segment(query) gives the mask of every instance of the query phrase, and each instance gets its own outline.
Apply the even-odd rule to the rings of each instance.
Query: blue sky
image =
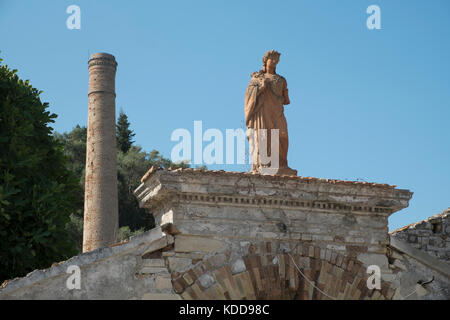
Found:
[[[54,128],[58,131],[70,131],[76,124],[87,125],[88,56],[96,51],[114,54],[118,62],[117,83],[117,109],[122,108],[130,119],[136,142],[148,151],[156,149],[168,157],[175,142],[170,141],[171,132],[179,127],[193,131],[193,120],[203,120],[203,129],[243,128],[244,93],[252,72],[261,69],[261,58],[266,50],[275,49],[282,53],[277,72],[287,78],[291,102],[285,109],[290,138],[289,165],[299,171],[299,175],[394,184],[414,192],[409,207],[390,217],[391,230],[440,212],[450,206],[450,126],[450,2],[446,0],[409,0],[383,1],[379,0],[237,1],[122,1],[50,0],[32,1],[0,0],[0,55],[9,66],[19,70],[20,78],[29,79],[34,86],[43,91],[42,100],[50,102],[50,110],[58,115]],[[381,8],[381,30],[368,30],[366,26],[366,8],[373,3]],[[69,30],[66,26],[66,8],[73,3],[81,8],[81,30]],[[249,166],[227,165],[212,165],[211,169],[246,171]]]

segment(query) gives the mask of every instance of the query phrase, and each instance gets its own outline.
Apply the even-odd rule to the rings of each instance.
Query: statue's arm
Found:
[[[254,113],[257,106],[257,99],[258,95],[262,92],[261,84],[259,80],[255,77],[254,78],[252,74],[252,77],[247,88],[245,96],[245,115],[246,123],[247,127],[249,125],[249,121],[253,118]]]
[[[289,105],[290,103],[289,95],[288,94],[287,82],[284,78],[284,83],[283,92],[284,102],[283,104],[285,105]]]
[[[256,90],[256,95],[259,96],[267,87],[267,81],[264,81],[267,79],[262,78],[262,79],[258,77],[258,75],[256,72],[251,74],[251,78],[250,82],[248,86],[248,89],[252,90]]]

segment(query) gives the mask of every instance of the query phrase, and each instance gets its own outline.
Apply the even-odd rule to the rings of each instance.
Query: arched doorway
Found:
[[[345,256],[337,252],[311,245],[303,245],[300,250],[283,249],[283,244],[279,244],[277,250],[268,249],[266,253],[256,253],[249,249],[249,253],[240,257],[234,257],[232,263],[220,265],[214,262],[214,255],[208,260],[199,262],[192,268],[176,276],[173,280],[173,288],[184,299],[203,299],[207,300],[236,299],[252,300],[256,299],[293,300],[323,300],[336,299],[340,300],[383,299],[392,299],[395,292],[387,282],[382,282],[381,290],[368,290],[367,285],[367,278],[366,267],[355,258]],[[274,242],[267,242],[268,247]],[[280,253],[271,253],[276,251]]]

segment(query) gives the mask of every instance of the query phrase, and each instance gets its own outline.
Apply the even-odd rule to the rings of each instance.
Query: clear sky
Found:
[[[285,109],[290,138],[289,165],[299,171],[299,175],[394,184],[414,192],[409,207],[390,217],[390,230],[438,213],[450,206],[450,1],[446,0],[372,0],[256,1],[252,0],[158,1],[43,0],[37,1],[0,0],[0,55],[11,68],[18,69],[20,78],[30,79],[32,85],[43,91],[42,100],[50,102],[50,111],[59,115],[53,128],[62,132],[87,123],[88,57],[94,52],[109,52],[118,60],[116,109],[122,108],[128,116],[138,144],[148,151],[156,149],[168,158],[175,143],[170,140],[171,132],[179,127],[193,131],[193,120],[203,120],[203,129],[216,128],[221,130],[244,127],[244,93],[252,72],[260,69],[262,54],[271,48],[282,53],[277,72],[287,79],[291,102]],[[381,30],[370,30],[366,27],[367,7],[374,4],[381,8]],[[81,8],[81,30],[68,30],[66,8],[73,3]],[[239,171],[248,170],[248,165],[213,165],[208,168]]]

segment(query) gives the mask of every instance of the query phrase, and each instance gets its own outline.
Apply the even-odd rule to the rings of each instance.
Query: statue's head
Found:
[[[274,50],[270,50],[265,53],[262,59],[263,63],[263,70],[261,71],[266,72],[268,68],[269,67],[273,67],[275,72],[275,70],[276,66],[279,61],[280,57],[281,54],[278,52]]]

